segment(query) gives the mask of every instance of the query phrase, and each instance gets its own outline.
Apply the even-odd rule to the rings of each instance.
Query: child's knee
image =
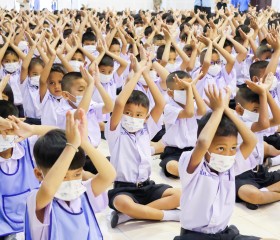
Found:
[[[259,204],[263,202],[264,197],[264,193],[259,190],[260,189],[245,188],[241,189],[243,188],[241,187],[238,193],[240,198],[245,201],[254,204]]]
[[[131,207],[131,201],[132,201],[128,196],[122,195],[117,195],[114,199],[113,204],[116,209],[121,212],[128,211]]]
[[[175,175],[178,176],[178,162],[174,160],[171,160],[173,161],[169,161],[166,165],[166,168],[167,172],[173,175],[177,174]]]

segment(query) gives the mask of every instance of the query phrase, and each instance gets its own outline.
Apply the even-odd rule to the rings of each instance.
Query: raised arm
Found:
[[[205,88],[205,92],[209,100],[210,101],[206,101],[206,104],[213,110],[212,114],[210,118],[198,137],[197,142],[191,157],[189,164],[187,168],[187,173],[192,174],[196,169],[201,162],[209,148],[211,144],[216,132],[222,118],[225,106],[224,102],[225,102],[222,97],[222,91],[217,92],[219,91],[213,85],[209,85],[207,90]]]
[[[150,76],[149,72],[152,65],[152,64],[151,60],[146,67],[144,73],[143,71],[143,76],[152,95],[155,102],[155,106],[154,107],[151,111],[151,113],[150,113],[155,122],[158,122],[163,112],[165,105],[165,101],[159,89],[156,85],[154,81]]]
[[[134,89],[144,69],[145,68],[140,68],[142,69],[137,69],[132,78],[124,85],[123,89],[116,99],[113,111],[111,117],[110,126],[110,130],[113,131],[116,129],[121,120],[123,113],[124,108],[126,103]],[[135,57],[133,57],[132,62],[134,62],[135,65],[137,61]]]
[[[28,73],[28,68],[34,53],[34,51],[36,48],[36,39],[35,42],[27,32],[26,34],[29,44],[30,48],[28,53],[26,57],[26,58],[23,59],[22,68],[21,66],[21,71],[20,82],[22,83],[26,80]]]
[[[114,104],[110,96],[106,91],[102,85],[100,81],[98,65],[95,63],[93,64],[89,70],[90,74],[92,75],[95,80],[95,86],[101,96],[101,97],[103,101],[104,105],[102,109],[103,114],[111,113],[113,110]]]

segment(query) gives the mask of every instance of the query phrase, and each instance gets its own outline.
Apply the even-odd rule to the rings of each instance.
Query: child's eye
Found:
[[[218,150],[220,151],[224,151],[224,147],[219,147]]]
[[[236,150],[238,148],[236,147],[232,147],[231,150]]]

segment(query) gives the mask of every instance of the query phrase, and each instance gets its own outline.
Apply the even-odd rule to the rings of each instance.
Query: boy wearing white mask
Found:
[[[116,210],[112,213],[111,224],[113,228],[119,224],[127,221],[131,219],[137,219],[171,221],[179,221],[180,210],[171,210],[179,207],[180,190],[171,188],[173,187],[163,184],[156,184],[150,180],[151,170],[151,158],[150,141],[162,127],[158,123],[164,108],[165,102],[158,88],[150,77],[146,78],[147,83],[153,95],[155,102],[155,106],[149,114],[149,101],[146,95],[140,91],[134,90],[136,84],[142,73],[145,75],[149,75],[151,64],[150,62],[148,65],[137,69],[134,74],[124,87],[116,100],[114,109],[110,119],[105,128],[105,135],[108,142],[111,155],[111,162],[117,171],[116,181],[114,183],[114,188],[108,192],[110,208]],[[137,64],[135,57],[132,64]]]
[[[23,100],[20,88],[20,78],[21,66],[21,62],[20,60],[25,58],[26,56],[14,43],[14,37],[12,37],[12,31],[9,32],[11,33],[7,36],[9,37],[4,37],[5,43],[3,47],[1,48],[0,53],[0,61],[2,65],[0,69],[0,78],[2,78],[7,75],[9,74],[10,76],[9,84],[11,87],[13,91],[14,97],[14,104],[15,104],[19,111],[19,115],[20,117],[24,117],[24,111],[23,106],[22,104]]]
[[[230,98],[230,92],[228,87],[226,90],[226,97],[223,98],[222,90],[218,91],[215,86],[209,85],[205,92],[208,99],[206,102],[208,106],[213,112],[206,115],[200,120],[197,133],[198,138],[195,147],[192,151],[183,153],[179,161],[179,169],[182,188],[181,207],[182,211],[181,224],[182,227],[180,236],[174,238],[174,240],[195,240],[226,239],[228,240],[239,239],[257,240],[261,238],[256,237],[242,236],[234,225],[228,226],[229,221],[233,212],[235,204],[235,175],[247,170],[246,160],[256,145],[257,140],[253,133],[246,126],[234,113],[228,106]],[[240,134],[243,141],[238,148],[238,133]]]
[[[108,203],[108,198],[105,191],[109,186],[115,177],[115,171],[113,167],[99,151],[93,147],[88,138],[86,116],[84,111],[80,109],[77,112],[76,120],[73,113],[67,111],[66,122],[66,131],[58,130],[54,130],[50,131],[42,137],[38,139],[34,147],[34,156],[38,167],[34,171],[36,177],[41,183],[40,188],[31,192],[27,202],[27,208],[25,220],[25,236],[26,240],[36,239],[40,240],[55,239],[62,239],[66,236],[72,239],[91,239],[102,240],[103,237],[96,219],[95,214],[105,209]],[[87,154],[98,170],[98,175],[94,176],[87,181],[82,181],[83,173],[83,167],[86,158],[84,154]],[[80,226],[77,228],[72,226]]]
[[[163,169],[166,176],[175,178],[179,177],[178,162],[182,153],[186,151],[191,151],[194,147],[196,143],[197,122],[197,118],[204,115],[206,112],[206,106],[196,89],[195,85],[197,81],[192,81],[192,80],[189,74],[183,71],[177,71],[170,74],[167,78],[168,95],[169,95],[171,99],[165,107],[164,112],[164,122],[166,126],[166,132],[162,139],[165,146],[164,152],[161,155],[161,161],[160,165]]]
[[[26,201],[29,191],[39,187],[39,182],[35,177],[33,173],[35,165],[32,152],[34,144],[38,137],[32,135],[42,135],[54,128],[53,127],[39,126],[32,126],[25,123],[18,119],[18,110],[11,102],[0,100],[0,114],[1,118],[6,119],[6,124],[10,123],[5,130],[1,126],[1,131],[6,134],[6,137],[1,134],[0,137],[0,180],[0,195],[1,199],[0,208],[0,239],[17,239],[15,235],[24,231],[24,216]]]
[[[279,172],[268,172],[268,170],[262,166],[264,158],[270,156],[276,156],[280,154],[280,151],[263,141],[263,138],[267,129],[271,127],[278,126],[280,123],[280,110],[268,90],[270,85],[261,83],[257,84],[248,80],[245,83],[249,86],[244,85],[239,88],[236,97],[236,104],[237,102],[236,111],[238,115],[240,115],[241,120],[255,133],[258,139],[258,143],[252,153],[248,158],[248,162],[258,161],[257,169],[254,169],[255,165],[248,164],[251,166],[251,170],[249,170],[236,177],[236,185],[237,201],[244,201],[249,209],[257,209],[259,204],[266,204],[280,200],[280,196],[279,192],[280,186],[279,182],[280,180],[280,176]],[[269,119],[268,106],[270,107],[272,117]]]
[[[226,86],[230,87],[232,94],[232,99],[235,95],[236,89],[236,81],[235,72],[233,68],[235,61],[232,55],[216,43],[220,39],[216,39],[213,41],[203,36],[199,36],[198,38],[200,42],[202,42],[208,49],[203,50],[200,55],[200,59],[201,67],[191,75],[195,79],[201,72],[203,73],[201,78],[198,82],[196,86],[199,93],[202,98],[206,100],[205,90],[204,92],[205,87],[211,84],[215,84],[218,88],[223,90]],[[225,58],[227,63],[223,66],[220,59],[220,54]]]
[[[23,97],[24,96],[23,100],[25,121],[26,123],[40,125],[41,123],[41,110],[40,97],[39,88],[40,78],[41,74],[44,69],[45,65],[41,58],[32,58],[34,51],[36,47],[36,42],[29,36],[28,36],[30,44],[30,49],[26,57],[23,61],[21,69],[20,82],[20,86]]]
[[[66,118],[65,117],[67,111],[71,111],[75,112],[77,108],[81,108],[85,111],[88,120],[89,128],[89,138],[94,147],[96,147],[100,144],[101,138],[99,123],[102,119],[102,114],[110,113],[113,109],[113,103],[109,95],[100,83],[98,67],[95,64],[91,70],[90,69],[91,75],[88,71],[81,67],[80,69],[81,73],[79,72],[70,72],[63,76],[61,85],[62,89],[62,93],[63,99],[62,99],[58,109],[56,110],[57,116],[57,126],[63,129],[65,125]],[[104,104],[97,103],[92,101],[92,95],[95,88],[99,91],[102,98]]]

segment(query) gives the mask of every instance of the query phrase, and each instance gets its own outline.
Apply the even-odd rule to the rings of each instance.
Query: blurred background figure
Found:
[[[162,3],[162,0],[153,0],[154,6],[154,10],[159,11]]]

